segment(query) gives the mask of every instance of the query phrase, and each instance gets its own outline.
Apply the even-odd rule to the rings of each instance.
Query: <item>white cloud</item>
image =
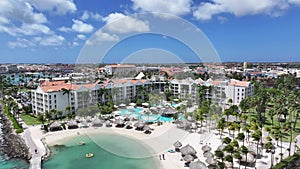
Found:
[[[108,31],[112,33],[121,33],[121,34],[133,32],[146,32],[150,30],[149,24],[146,22],[138,19],[131,16],[127,16],[123,14],[119,13],[113,13],[102,19],[106,22],[105,29]]]
[[[23,23],[20,27],[12,26],[6,26],[0,25],[0,32],[5,32],[12,36],[21,36],[25,35],[30,36],[36,35],[43,34],[49,35],[54,33],[54,32],[50,30],[50,28],[42,24],[29,24]]]
[[[1,0],[0,3],[0,15],[2,18],[6,18],[7,21],[11,20],[18,21],[18,22],[30,24],[35,23],[46,23],[47,21],[47,19],[44,14],[35,12],[31,4],[23,0]]]
[[[50,28],[42,24],[22,24],[21,28],[17,28],[16,31],[18,33],[20,33],[26,35],[31,35],[46,34],[50,34],[54,33],[50,30]]]
[[[62,32],[69,32],[73,30],[70,28],[68,28],[64,26],[57,29]]]
[[[91,25],[83,22],[79,20],[73,19],[72,22],[73,20],[72,30],[76,32],[83,33],[89,33],[93,31],[94,29],[95,28]]]
[[[82,34],[78,34],[77,37],[77,38],[81,40],[85,40],[86,38],[86,36]]]
[[[10,22],[8,19],[2,16],[0,16],[0,24],[9,24]]]
[[[300,0],[289,0],[289,3],[297,5],[300,5]]]
[[[265,14],[271,16],[280,16],[289,6],[288,2],[285,0],[213,0],[210,2],[203,2],[199,4],[199,5],[193,13],[193,15],[196,19],[201,20],[209,20],[213,17],[211,16],[217,15],[223,13],[230,13],[234,15],[239,17],[241,16],[250,15]]]
[[[39,43],[40,45],[45,46],[60,46],[64,44],[62,43],[66,40],[65,39],[63,36],[57,35],[53,35],[51,36],[45,37],[40,40]]]
[[[86,20],[89,19],[89,15],[88,11],[84,11],[83,15],[79,18],[82,20]]]
[[[78,9],[73,1],[74,0],[28,0],[35,8],[41,11],[47,11],[52,12],[55,14],[61,15],[65,15],[67,13],[72,13],[76,11]]]
[[[56,35],[55,34],[51,35],[42,37],[36,36],[38,37],[33,37],[32,39],[18,38],[14,42],[10,41],[6,44],[8,44],[8,47],[12,48],[21,47],[19,48],[37,47],[38,45],[45,46],[61,46],[65,42],[65,38],[59,35]]]
[[[85,43],[88,45],[93,45],[100,44],[104,42],[114,42],[119,41],[119,37],[118,36],[114,34],[110,34],[105,32],[103,32],[100,30],[99,30],[93,35],[94,36]]]
[[[103,17],[100,15],[100,14],[87,11],[84,11],[84,12],[80,18],[80,19],[85,21],[86,20],[90,18],[98,21],[101,21]]]
[[[17,47],[24,48],[36,46],[34,43],[27,39],[23,38],[16,38],[18,39],[14,42],[10,41],[8,43],[8,47],[11,48],[15,48]]]
[[[186,14],[190,12],[191,6],[192,1],[190,0],[131,0],[133,3],[133,8],[136,10],[140,10],[150,12],[155,12],[166,13],[176,15],[182,15]]]

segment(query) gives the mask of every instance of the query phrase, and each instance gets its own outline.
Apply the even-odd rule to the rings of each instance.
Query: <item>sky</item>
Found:
[[[140,63],[153,61],[160,62],[171,61],[176,57],[185,62],[225,61],[250,62],[300,62],[300,0],[109,0],[94,0],[90,1],[84,0],[0,0],[0,63],[45,63],[116,62],[130,61],[138,59]]]

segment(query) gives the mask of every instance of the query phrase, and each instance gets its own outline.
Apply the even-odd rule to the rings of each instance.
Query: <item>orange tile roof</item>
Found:
[[[81,84],[83,85],[75,84],[66,83],[63,81],[46,81],[40,86],[43,91],[46,92],[57,92],[62,91],[63,88],[70,90],[77,90],[81,88],[83,86],[89,88],[87,89],[91,89],[95,87],[98,83],[98,82],[90,84]]]
[[[250,83],[251,82],[241,81],[240,81],[232,79],[230,80],[230,84],[228,85],[233,86],[248,87]]]

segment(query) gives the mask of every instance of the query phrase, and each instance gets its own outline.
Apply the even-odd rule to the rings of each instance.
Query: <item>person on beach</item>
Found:
[[[165,156],[166,155],[162,154],[163,160],[165,160]]]
[[[161,155],[159,155],[159,159],[161,160]]]

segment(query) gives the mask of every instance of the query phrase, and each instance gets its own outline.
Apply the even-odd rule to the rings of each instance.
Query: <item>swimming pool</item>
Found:
[[[148,122],[155,122],[159,121],[164,122],[172,122],[173,120],[173,118],[168,117],[164,117],[160,115],[153,114],[147,115],[148,114],[143,114],[142,112],[144,109],[140,107],[137,107],[133,109],[121,109],[119,113],[120,115],[124,116],[128,116],[135,117],[140,120]]]

